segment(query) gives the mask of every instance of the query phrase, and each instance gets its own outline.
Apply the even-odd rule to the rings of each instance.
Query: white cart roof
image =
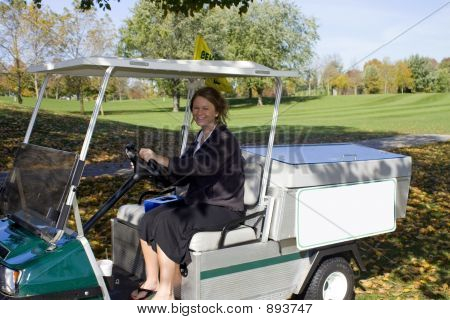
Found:
[[[298,71],[280,71],[269,68],[259,64],[247,61],[222,61],[200,60],[177,60],[155,59],[135,59],[111,57],[86,57],[54,63],[30,66],[27,70],[32,73],[40,73],[61,74],[75,76],[103,76],[108,67],[114,67],[113,76],[118,77],[157,78],[198,78],[221,77],[298,77]]]

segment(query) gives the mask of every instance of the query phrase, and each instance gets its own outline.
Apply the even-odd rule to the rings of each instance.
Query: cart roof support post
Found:
[[[78,205],[78,201],[77,200],[76,195],[75,195],[72,202],[74,214],[78,237],[84,237],[83,225],[82,224],[81,217]]]
[[[49,76],[48,72],[45,77],[42,85],[39,92],[37,101],[33,110],[32,116],[30,120],[26,134],[23,143],[28,143],[32,132],[37,115],[39,109],[41,104],[46,87],[48,82]]]
[[[91,116],[90,122],[81,151],[78,165],[82,167],[78,168],[80,177],[84,168],[85,160],[89,146],[95,126],[99,111],[101,106],[108,82],[114,67],[111,66],[106,69],[101,86],[99,94],[97,98],[95,106]],[[67,206],[73,206],[77,228],[79,232],[83,230],[81,224],[81,219],[79,216],[78,204],[76,200],[76,186],[72,185],[69,192],[66,203]],[[81,236],[84,234],[81,232]]]
[[[276,95],[273,114],[272,119],[271,129],[269,137],[268,146],[265,159],[263,175],[261,188],[259,200],[259,206],[264,206],[265,196],[267,188],[269,171],[272,159],[272,153],[274,140],[276,129],[278,117],[278,112],[281,98],[282,90],[282,83],[281,78],[277,77],[275,78],[276,84]]]
[[[195,90],[195,86],[194,83],[196,82],[191,82],[189,88],[187,98],[186,106],[185,110],[184,119],[181,131],[182,139],[182,145],[181,149],[180,156],[183,155],[187,145],[189,133],[189,129],[190,125],[189,122],[191,118],[191,113],[190,108],[191,100],[194,94]]]
[[[98,115],[104,96],[108,82],[114,67],[111,66],[106,69],[99,94],[96,100],[96,103],[92,114],[87,132],[85,138],[80,154],[80,160],[85,162],[85,160],[89,146],[95,126]]]

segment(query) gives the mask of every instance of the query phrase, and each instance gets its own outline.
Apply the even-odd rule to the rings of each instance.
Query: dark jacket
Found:
[[[190,145],[186,152],[180,157],[174,157],[169,159],[169,172],[173,177],[177,177],[179,181],[178,185],[190,184],[185,197],[186,204],[201,203],[205,203],[229,208],[234,211],[244,211],[244,203],[244,161],[238,141],[225,125],[217,125],[209,137],[194,155],[196,141]]]

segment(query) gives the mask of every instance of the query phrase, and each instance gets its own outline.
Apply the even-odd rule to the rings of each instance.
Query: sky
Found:
[[[390,58],[391,62],[407,58],[413,54],[417,54],[433,58],[439,61],[446,57],[450,57],[450,1],[442,0],[349,0],[295,0],[294,2],[305,16],[315,18],[318,25],[318,31],[320,38],[315,47],[318,63],[330,56],[338,56],[347,70],[361,60],[364,60],[356,66],[362,68],[364,61],[375,58],[382,59],[386,57]],[[118,2],[111,0],[112,10],[108,13],[117,27],[121,26],[124,19],[131,16],[130,10],[138,0],[122,0]],[[43,0],[44,4],[49,5],[55,12],[61,12],[63,7],[71,5],[72,0]],[[436,10],[441,7],[441,9],[407,32],[369,57],[363,59],[373,51],[385,44]],[[103,15],[103,11],[99,10],[98,14]]]

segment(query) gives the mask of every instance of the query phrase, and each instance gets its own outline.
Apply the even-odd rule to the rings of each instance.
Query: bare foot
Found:
[[[157,282],[156,284],[153,282],[149,282],[145,281],[147,282],[142,283],[139,288],[138,288],[131,293],[131,299],[136,300],[140,300],[152,298],[155,295],[159,285]]]
[[[174,295],[172,294],[158,291],[154,297],[150,300],[175,300]]]
[[[149,290],[158,291],[159,283],[152,282],[148,281],[146,281],[140,285],[140,288],[143,289]]]

